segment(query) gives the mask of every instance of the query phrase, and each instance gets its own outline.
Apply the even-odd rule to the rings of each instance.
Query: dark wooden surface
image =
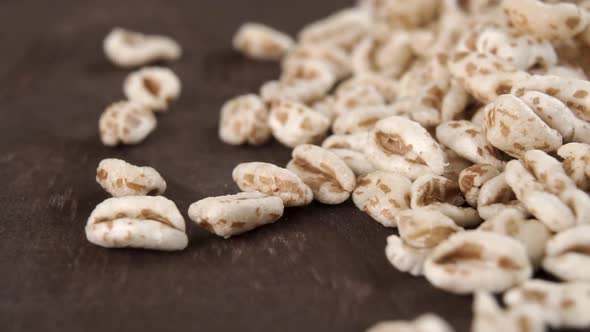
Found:
[[[108,196],[94,181],[95,166],[102,158],[116,157],[158,169],[168,181],[167,197],[176,202],[183,215],[191,203],[207,196],[236,193],[230,170],[241,161],[266,161],[281,165],[288,162],[290,151],[274,143],[258,148],[224,146],[216,137],[219,106],[233,95],[256,91],[261,83],[278,75],[277,64],[250,62],[231,50],[229,41],[239,24],[247,20],[261,21],[294,34],[304,24],[344,5],[342,1],[228,0],[157,0],[47,1],[1,0],[0,5],[0,276],[0,330],[5,331],[345,331],[359,331],[382,319],[409,319],[428,310],[442,315],[460,331],[466,331],[470,321],[471,298],[449,295],[430,286],[425,280],[397,272],[385,259],[384,250],[386,235],[393,233],[354,208],[351,202],[340,206],[312,205],[306,208],[290,209],[278,223],[227,241],[210,235],[187,221],[190,246],[178,254],[133,250],[108,250],[90,244],[85,238],[84,225],[92,209]],[[183,94],[168,114],[159,117],[158,129],[140,146],[115,148],[101,146],[97,131],[97,119],[106,105],[122,98],[122,81],[128,72],[109,65],[101,50],[102,39],[113,25],[173,36],[182,44],[185,53],[180,61],[170,65],[183,81]]]

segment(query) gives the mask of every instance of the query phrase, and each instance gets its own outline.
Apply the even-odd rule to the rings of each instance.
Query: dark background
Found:
[[[0,331],[163,331],[167,330],[238,331],[361,331],[379,320],[410,319],[425,312],[439,313],[459,331],[467,331],[471,318],[471,298],[451,295],[430,286],[424,279],[397,272],[384,258],[385,239],[391,232],[356,209],[351,202],[336,207],[313,204],[309,207],[289,209],[278,223],[229,240],[218,239],[195,226],[187,217],[190,246],[182,252],[168,253],[137,250],[107,250],[88,243],[83,232],[87,217],[95,206],[108,197],[94,181],[97,162],[106,157],[118,157],[135,164],[154,166],[168,181],[166,196],[174,201],[184,215],[191,203],[204,197],[238,192],[230,177],[233,166],[244,161],[263,161],[283,165],[289,160],[290,150],[274,143],[259,148],[226,146],[216,137],[220,104],[239,93],[256,92],[262,83],[279,75],[277,64],[250,62],[230,49],[232,34],[246,20],[260,21],[294,34],[301,26],[351,2],[332,0],[246,0],[173,1],[159,0],[45,1],[0,0],[0,273]],[[97,131],[97,119],[108,104],[123,98],[122,82],[129,71],[116,68],[105,59],[101,47],[103,38],[114,25],[177,38],[185,51],[181,60],[170,65],[183,81],[182,96],[167,114],[160,116],[157,129],[142,145],[109,149],[101,145]]]

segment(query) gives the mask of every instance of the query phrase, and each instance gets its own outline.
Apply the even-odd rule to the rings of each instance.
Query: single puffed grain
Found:
[[[156,112],[162,112],[167,111],[171,103],[177,99],[181,92],[181,85],[180,81],[174,72],[167,68],[159,67],[146,67],[134,72],[130,73],[125,80],[123,88],[125,94],[128,99],[136,102]]]
[[[99,164],[96,173],[96,180],[102,188],[114,197],[131,196],[139,196],[151,194],[160,195],[164,193],[166,189],[166,182],[158,172],[153,167],[139,167],[128,163],[123,160],[117,159],[104,159]]]
[[[157,123],[157,119],[151,111],[140,104],[130,101],[122,101],[111,104],[101,115],[99,121],[99,132],[102,143],[107,146],[115,146],[121,144],[133,145],[141,143],[156,127]]]
[[[89,218],[85,229],[87,238],[91,243],[108,248],[138,248],[169,251],[184,249],[188,243],[185,227],[184,219],[173,202],[161,196],[127,196],[107,199],[95,207]]]
[[[313,200],[313,194],[311,190],[296,174],[289,170],[268,163],[256,162],[238,164],[232,172],[232,176],[235,182],[242,191],[251,192],[260,192],[268,195],[280,197],[286,207],[307,205]]]
[[[349,198],[356,185],[356,177],[352,171],[343,160],[334,153],[321,147],[309,144],[296,146],[292,153],[292,160],[287,164],[287,169],[298,175],[311,189],[314,195],[314,199],[325,204],[340,204]]]
[[[272,196],[256,192],[245,192],[240,194],[206,198],[194,203],[189,207],[188,214],[191,219],[197,224],[212,233],[227,239],[227,238],[244,233],[261,226],[275,222],[282,216],[284,207],[283,202],[280,197]]]

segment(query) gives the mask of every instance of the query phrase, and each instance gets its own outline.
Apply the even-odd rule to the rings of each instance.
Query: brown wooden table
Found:
[[[442,315],[460,331],[467,331],[471,318],[471,298],[456,296],[434,289],[423,279],[396,272],[384,256],[385,238],[394,231],[381,226],[349,203],[338,206],[315,205],[288,210],[280,222],[229,240],[219,239],[188,222],[189,248],[176,254],[136,250],[108,250],[90,244],[83,235],[86,219],[94,207],[108,196],[93,180],[96,167],[101,158],[114,157],[157,168],[169,182],[166,196],[175,201],[184,215],[191,203],[207,196],[236,193],[230,172],[238,162],[263,161],[285,165],[291,152],[275,142],[259,148],[237,148],[222,144],[217,137],[218,112],[222,103],[234,95],[256,91],[263,82],[278,76],[277,64],[248,61],[230,48],[232,34],[244,20],[260,21],[293,34],[303,25],[349,3],[336,0],[279,1],[275,0],[140,0],[66,1],[0,0],[0,281],[0,331],[361,331],[377,321],[387,319],[409,319],[428,311]],[[170,65],[183,81],[183,94],[168,114],[159,117],[158,128],[141,146],[108,148],[101,145],[97,131],[97,118],[108,104],[122,98],[122,82],[128,72],[114,67],[105,58],[101,49],[102,39],[114,25],[173,36],[184,46],[183,59]]]

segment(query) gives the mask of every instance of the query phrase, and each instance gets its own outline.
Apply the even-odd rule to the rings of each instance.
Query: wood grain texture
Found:
[[[230,49],[230,39],[240,23],[249,20],[264,22],[293,34],[306,22],[319,18],[344,5],[342,1],[230,0],[138,0],[66,1],[5,0],[0,2],[0,135],[0,275],[0,331],[20,331],[360,331],[379,320],[412,318],[424,312],[436,312],[462,332],[470,325],[471,297],[449,295],[430,286],[425,280],[397,272],[384,257],[385,238],[394,231],[382,227],[348,203],[340,206],[314,205],[288,210],[280,222],[229,240],[215,238],[187,221],[190,244],[184,252],[164,253],[136,250],[107,250],[90,244],[85,238],[84,225],[92,209],[108,196],[93,180],[97,162],[106,157],[122,158],[134,164],[154,166],[168,181],[167,197],[175,201],[185,217],[189,204],[207,196],[235,193],[238,189],[231,181],[231,170],[238,162],[263,161],[285,165],[291,152],[275,142],[259,148],[224,146],[217,137],[218,112],[223,102],[234,95],[256,91],[263,82],[278,75],[277,64],[248,61]],[[185,47],[182,59],[170,65],[183,81],[183,94],[168,114],[160,116],[157,129],[141,146],[109,148],[100,145],[96,120],[107,105],[122,98],[122,81],[128,72],[109,65],[101,50],[102,39],[114,25],[173,36]]]

